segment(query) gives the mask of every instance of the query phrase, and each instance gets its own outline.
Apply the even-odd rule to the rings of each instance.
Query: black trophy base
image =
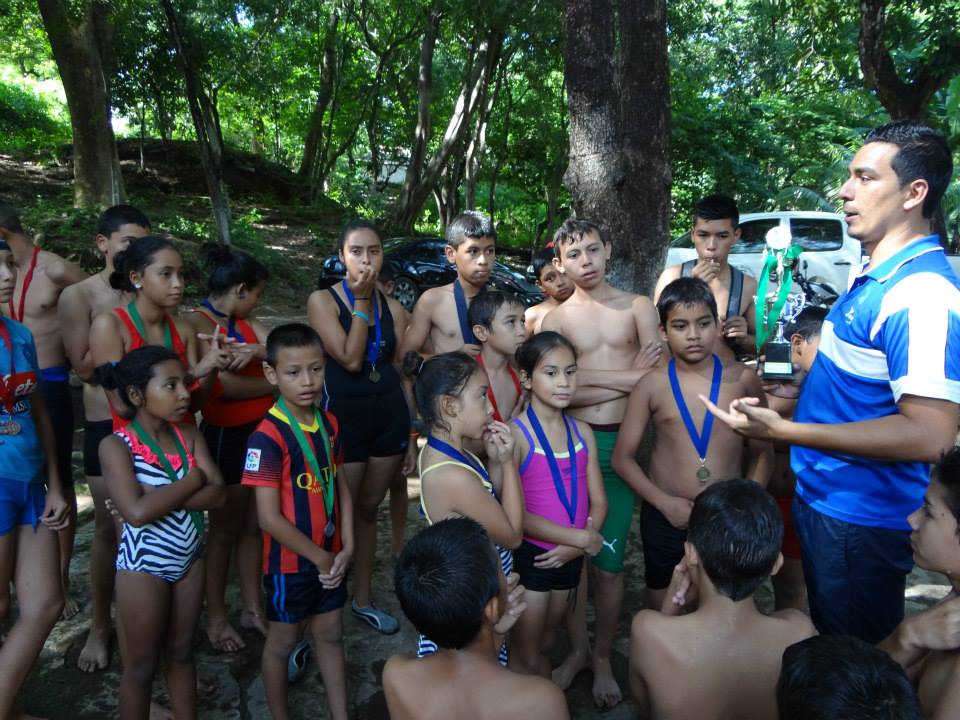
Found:
[[[761,372],[762,380],[792,380],[794,375],[791,359],[791,347],[789,343],[772,341],[767,344],[765,350],[765,358],[762,365]]]

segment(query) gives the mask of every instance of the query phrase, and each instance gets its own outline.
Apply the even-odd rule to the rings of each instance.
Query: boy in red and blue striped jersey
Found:
[[[332,719],[346,720],[347,710],[342,632],[342,610],[346,596],[343,582],[353,549],[353,514],[349,488],[338,470],[341,463],[337,422],[334,416],[314,406],[324,383],[324,355],[321,340],[311,327],[297,323],[280,326],[268,335],[265,376],[281,395],[250,437],[242,483],[255,488],[258,516],[264,539],[263,566],[269,628],[262,658],[262,671],[270,712],[276,720],[288,718],[288,659],[300,637],[302,627],[308,619]]]

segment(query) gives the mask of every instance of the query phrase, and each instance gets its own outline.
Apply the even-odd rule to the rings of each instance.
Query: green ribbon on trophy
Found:
[[[758,279],[757,298],[755,303],[756,323],[756,345],[759,353],[763,348],[774,331],[793,284],[793,275],[792,268],[793,262],[802,252],[802,246],[792,243],[789,232],[777,226],[767,233],[767,245],[764,256],[764,264]],[[767,290],[771,274],[775,269],[780,280],[775,301],[767,308]]]

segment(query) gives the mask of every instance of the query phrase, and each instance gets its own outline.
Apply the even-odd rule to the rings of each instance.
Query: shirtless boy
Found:
[[[509,596],[497,553],[482,526],[467,517],[441,520],[422,531],[406,545],[397,563],[395,575],[396,593],[404,612],[419,632],[436,641],[439,651],[421,659],[399,655],[392,656],[383,670],[383,685],[390,717],[396,720],[563,720],[570,718],[563,693],[545,678],[515,673],[499,665],[497,633],[506,632],[522,611],[522,587],[517,587]]]
[[[783,526],[778,508],[770,495],[758,484],[745,480],[728,480],[712,485],[697,496],[689,519],[689,539],[684,545],[684,558],[675,571],[662,613],[644,609],[633,620],[630,645],[630,680],[638,717],[659,720],[768,720],[777,716],[775,691],[784,649],[816,633],[808,617],[792,608],[767,617],[756,608],[753,595],[766,578],[779,569]],[[684,606],[698,604],[690,615],[681,615]]]
[[[487,396],[493,408],[493,418],[499,422],[508,422],[521,407],[523,398],[519,376],[513,366],[515,351],[524,342],[526,335],[523,320],[523,306],[515,296],[503,291],[488,291],[478,296],[471,305],[467,314],[474,335],[482,348],[476,359],[486,373],[489,381]]]
[[[495,262],[496,233],[490,218],[480,212],[468,211],[456,217],[446,229],[446,258],[456,265],[457,277],[453,283],[427,290],[418,300],[413,311],[411,323],[403,342],[401,358],[409,351],[420,352],[428,342],[431,352],[437,354],[454,351],[464,351],[475,357],[480,350],[467,319],[467,312],[470,302],[486,285]]]
[[[79,608],[69,593],[69,567],[76,529],[77,504],[71,465],[73,438],[73,408],[69,383],[69,370],[57,312],[58,300],[64,289],[88,277],[81,268],[53,253],[40,249],[25,236],[15,208],[0,200],[0,236],[9,246],[19,270],[13,298],[2,310],[3,314],[27,325],[34,337],[40,368],[40,386],[49,415],[56,420],[53,424],[59,473],[64,498],[69,504],[69,524],[58,532],[62,588],[65,602],[62,617],[69,618],[76,614]]]
[[[760,381],[752,370],[737,362],[724,365],[712,351],[719,332],[716,303],[708,285],[697,278],[681,278],[669,284],[662,292],[657,306],[665,339],[673,355],[667,367],[648,372],[632,392],[612,460],[615,469],[629,486],[642,497],[641,523],[648,608],[659,608],[675,567],[683,557],[687,525],[694,499],[712,483],[743,476],[744,439],[720,423],[714,423],[696,396],[700,394],[721,398],[721,403],[740,396],[741,391],[761,392]],[[772,467],[772,445],[752,440],[748,445],[747,478],[766,486]],[[648,424],[653,424],[654,438],[649,473],[642,471],[635,457]]]
[[[680,277],[696,277],[707,282],[714,294],[721,318],[720,331],[714,351],[725,363],[735,360],[737,356],[755,355],[755,323],[754,300],[758,285],[755,279],[729,264],[728,259],[731,248],[740,239],[739,212],[735,202],[728,196],[716,194],[703,198],[695,207],[691,236],[697,252],[697,260],[665,268],[658,281],[653,295],[656,303],[667,284]]]
[[[575,286],[574,294],[544,318],[541,329],[559,332],[569,339],[578,350],[578,386],[569,414],[593,427],[597,443],[599,461],[609,508],[607,518],[601,530],[605,545],[594,561],[595,572],[596,633],[592,660],[594,702],[600,707],[612,707],[621,701],[622,694],[610,667],[610,651],[616,632],[623,601],[623,558],[635,500],[634,492],[615,473],[609,461],[627,404],[627,397],[637,382],[661,361],[662,353],[656,311],[650,299],[614,288],[606,282],[605,271],[613,249],[610,242],[604,240],[597,225],[589,221],[571,218],[564,222],[554,235],[555,265],[566,273]]]
[[[532,267],[536,282],[547,297],[544,301],[527,309],[524,316],[527,335],[533,335],[540,331],[543,319],[550,312],[571,296],[574,290],[574,286],[567,275],[553,264],[553,259],[555,255],[553,248],[547,248],[537,253],[532,262]]]
[[[93,672],[107,667],[110,631],[110,608],[114,587],[117,540],[114,522],[104,503],[109,496],[105,487],[99,460],[98,448],[101,440],[112,433],[112,422],[108,402],[103,390],[92,382],[94,365],[89,342],[90,327],[95,316],[127,303],[133,298],[110,287],[109,278],[114,269],[113,258],[134,239],[146,236],[150,231],[150,224],[146,216],[137,208],[127,205],[118,205],[105,210],[100,217],[95,242],[105,261],[104,270],[65,289],[61,295],[58,307],[60,324],[63,330],[63,340],[71,365],[83,381],[84,433],[84,471],[94,502],[94,532],[90,556],[91,592],[91,624],[87,640],[76,663],[82,671]]]

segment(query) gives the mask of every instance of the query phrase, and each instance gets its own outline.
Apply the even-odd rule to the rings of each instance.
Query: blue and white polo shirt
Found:
[[[828,314],[822,328],[818,354],[803,386],[794,417],[797,422],[837,424],[880,418],[897,413],[897,403],[904,394],[960,402],[960,281],[948,264],[936,234],[911,243],[877,267],[856,277],[847,293],[838,300]],[[886,462],[830,453],[803,447],[791,448],[791,466],[797,476],[797,495],[819,512],[842,521],[864,526],[908,530],[907,516],[920,506],[929,480],[930,465],[920,462]]]

